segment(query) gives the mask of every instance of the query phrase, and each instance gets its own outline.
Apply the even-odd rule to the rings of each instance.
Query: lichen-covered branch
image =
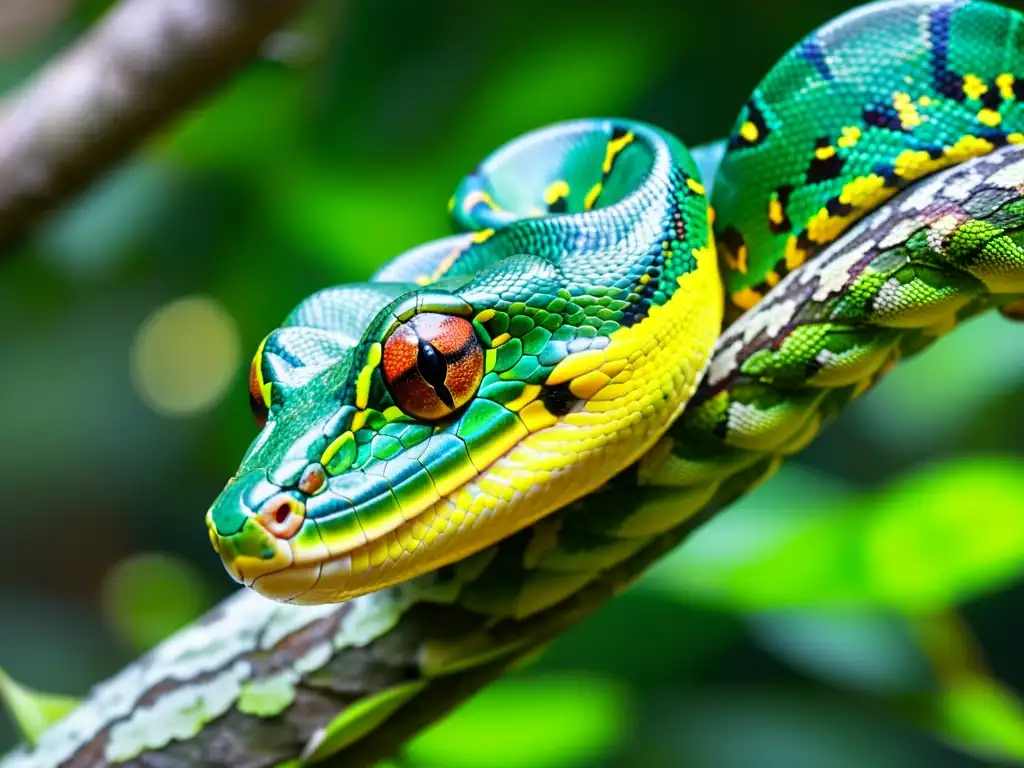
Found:
[[[651,542],[644,556],[610,569],[569,599],[534,616],[500,621],[458,605],[459,578],[430,578],[337,606],[305,607],[275,604],[249,592],[240,592],[92,691],[85,704],[45,733],[35,750],[20,750],[0,760],[2,768],[87,767],[112,765],[176,767],[219,766],[275,766],[290,759],[315,757],[341,749],[326,765],[369,766],[397,751],[405,740],[506,670],[508,666],[595,610],[645,567],[676,544],[678,532]]]
[[[24,233],[44,214],[65,201],[137,147],[150,133],[222,84],[225,79],[254,57],[267,36],[303,4],[302,0],[123,0],[71,47],[0,104],[0,246],[7,245]]]
[[[617,594],[694,529],[766,477],[787,456],[800,450],[845,404],[864,393],[902,358],[917,353],[964,319],[1021,299],[1024,281],[1024,147],[1006,147],[918,184],[858,225],[817,260],[787,276],[766,299],[724,332],[701,390],[656,448],[597,492],[468,559],[408,583],[336,606],[302,607],[274,604],[251,593],[238,594],[97,688],[82,706],[46,732],[34,749],[23,748],[0,760],[0,768],[39,768],[120,765],[166,768],[209,766],[264,768],[327,759],[323,764],[362,768],[398,751],[405,740]],[[726,428],[734,408],[738,419],[769,412],[755,444],[735,442]],[[822,348],[810,365],[787,362],[785,340],[808,337]],[[828,345],[834,336],[842,341],[841,355]],[[744,398],[757,397],[758,412]]]

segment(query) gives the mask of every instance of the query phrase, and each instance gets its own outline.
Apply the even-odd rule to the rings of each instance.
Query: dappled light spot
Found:
[[[131,371],[135,389],[146,404],[156,412],[169,417],[193,416],[212,408],[225,396],[239,366],[241,351],[239,332],[234,320],[219,303],[208,297],[192,296],[176,300],[157,309],[139,328],[132,351]]]
[[[101,599],[104,616],[119,637],[137,651],[147,650],[183,626],[199,617],[212,604],[212,595],[202,576],[185,560],[161,552],[147,552],[133,555],[118,562],[107,573],[102,585]]]

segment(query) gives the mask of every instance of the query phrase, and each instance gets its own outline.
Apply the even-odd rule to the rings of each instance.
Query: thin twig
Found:
[[[303,5],[303,0],[123,0],[76,43],[0,104],[0,246],[8,245],[27,232],[46,213],[65,202],[133,150],[157,128],[223,84],[224,80],[255,57],[263,40]]]

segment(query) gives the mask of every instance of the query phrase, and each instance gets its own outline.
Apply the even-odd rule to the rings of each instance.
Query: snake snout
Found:
[[[259,471],[241,475],[228,484],[207,514],[206,520],[211,543],[221,557],[225,567],[236,581],[249,585],[259,576],[289,567],[293,560],[289,540],[296,535],[305,519],[305,505],[297,492],[283,490],[267,480],[266,473]]]

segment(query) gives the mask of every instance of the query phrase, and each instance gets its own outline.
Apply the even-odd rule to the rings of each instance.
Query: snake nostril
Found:
[[[273,516],[276,523],[282,525],[286,522],[291,512],[291,507],[287,504],[281,504],[275,511]]]
[[[285,494],[280,494],[265,501],[256,517],[258,522],[275,537],[288,539],[295,535],[301,527],[305,517],[305,508],[303,504],[292,496]]]

